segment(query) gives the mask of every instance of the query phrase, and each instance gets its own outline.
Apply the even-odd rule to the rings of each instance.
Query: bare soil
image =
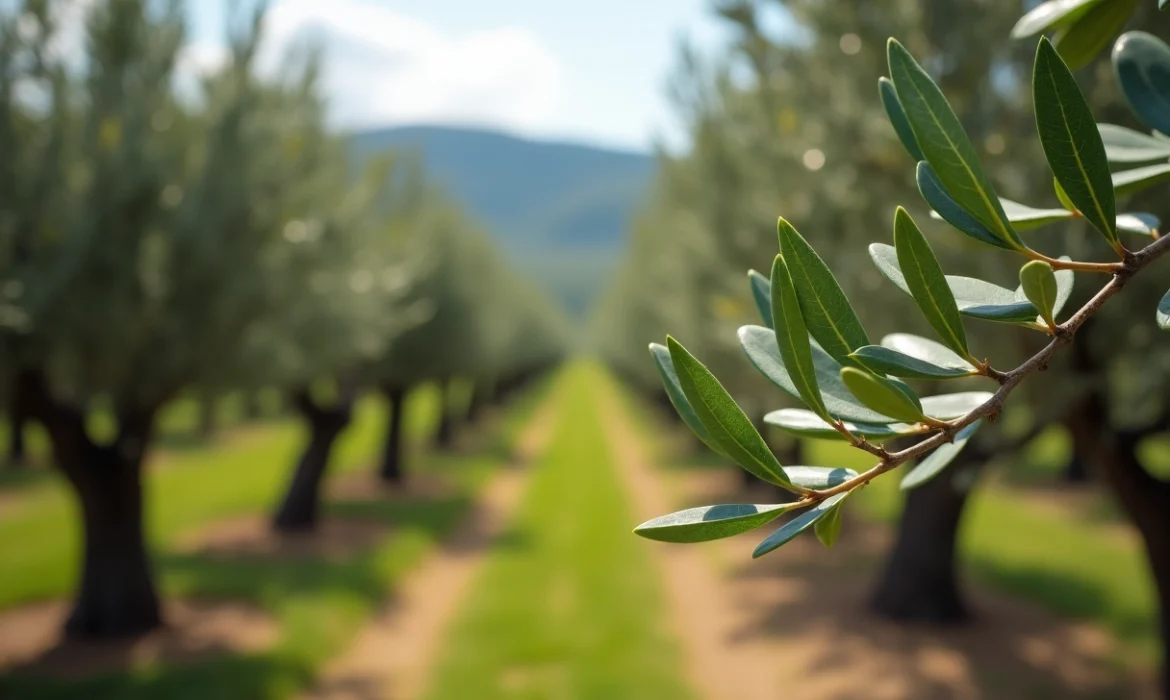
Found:
[[[661,566],[670,617],[681,642],[684,666],[696,691],[709,700],[773,700],[779,697],[798,697],[802,700],[918,699],[1155,698],[1153,679],[1121,676],[1114,663],[1116,643],[1107,633],[1090,625],[1062,620],[1029,605],[981,590],[970,591],[977,621],[964,627],[901,626],[872,615],[865,604],[889,541],[889,529],[847,522],[839,543],[827,551],[814,538],[805,535],[759,561],[750,557],[759,536],[749,535],[701,545],[646,544]],[[753,494],[743,494],[735,471],[696,470],[669,476],[654,468],[645,443],[628,422],[616,397],[603,392],[603,416],[640,520],[698,503],[771,501],[766,487]]]
[[[392,598],[362,630],[350,648],[326,667],[306,697],[316,700],[410,700],[423,696],[443,641],[471,585],[498,542],[525,490],[528,470],[506,469],[497,472],[477,497],[471,513],[442,546],[404,579]],[[546,403],[518,437],[515,449],[515,460],[524,465],[543,452],[551,436],[557,411]]]
[[[38,603],[19,607],[0,613],[0,671],[57,678],[79,678],[134,669],[153,664],[178,665],[190,664],[217,656],[256,653],[271,647],[279,637],[280,626],[265,613],[253,607],[235,602],[170,600],[165,603],[164,611],[166,626],[138,638],[114,642],[86,642],[62,638],[60,631],[69,611],[68,604],[62,601]]]

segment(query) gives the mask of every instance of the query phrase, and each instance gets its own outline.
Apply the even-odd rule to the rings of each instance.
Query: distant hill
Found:
[[[655,165],[652,156],[565,143],[532,141],[496,132],[444,127],[414,126],[361,132],[352,136],[351,147],[360,157],[391,148],[410,148],[420,152],[431,177],[443,184],[467,209],[490,229],[509,258],[525,272],[539,281],[575,314],[586,310],[622,251],[629,217],[644,193]]]

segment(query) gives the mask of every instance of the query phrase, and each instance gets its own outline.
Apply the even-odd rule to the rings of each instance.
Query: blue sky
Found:
[[[485,126],[539,138],[564,139],[638,150],[649,149],[655,135],[676,136],[664,85],[676,58],[678,40],[685,34],[702,47],[716,46],[722,33],[705,0],[594,0],[590,2],[555,2],[528,0],[272,0],[269,11],[270,46],[266,63],[277,67],[284,47],[307,35],[324,45],[328,59],[324,83],[337,125],[356,128],[419,122]],[[189,0],[193,35],[192,60],[199,64],[213,64],[222,48],[225,8],[230,0]]]

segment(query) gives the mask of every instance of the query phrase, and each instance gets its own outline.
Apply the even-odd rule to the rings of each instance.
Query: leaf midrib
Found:
[[[920,262],[919,255],[916,249],[916,243],[911,242],[909,246],[909,252],[914,263],[918,277],[922,282],[929,302],[942,320],[948,334],[956,345],[963,348],[964,353],[966,349],[966,344],[964,339],[959,338],[951,324],[954,319],[948,319],[942,308],[935,297],[930,284],[927,283],[923,267]],[[942,283],[946,285],[945,275]]]
[[[785,480],[781,474],[777,474],[772,465],[760,460],[758,456],[745,445],[735,438],[733,433],[717,412],[712,409],[705,391],[701,390],[695,380],[694,374],[689,367],[687,372],[699,395],[703,402],[704,408],[710,415],[726,436],[735,444],[738,449],[749,457],[752,462],[779,480]]]
[[[911,86],[918,94],[922,103],[938,130],[946,140],[950,149],[956,156],[963,167],[988,211],[992,214],[992,218],[996,221],[1001,233],[1004,237],[1005,242],[1010,243],[1014,242],[1015,237],[1009,234],[1005,225],[971,168],[943,126],[926,98],[925,94],[919,87],[908,69]]]
[[[795,253],[793,257],[796,263],[800,268],[803,275],[808,282],[810,287],[813,291],[813,298],[825,319],[828,323],[829,327],[847,350],[847,352],[852,352],[854,349],[841,333],[837,325],[822,302],[821,298],[812,284],[812,277],[808,274],[808,270],[801,258],[801,251],[795,250],[798,246],[794,243],[793,248]]]
[[[1083,164],[1069,124],[1063,98],[1057,84],[1051,56],[1045,58],[1049,69],[1049,76],[1056,98],[1056,104],[1061,113],[1061,123],[1067,136],[1070,149],[1079,171],[1088,189],[1089,193],[1102,224],[1106,228],[1105,232],[1112,238],[1116,236],[1116,232],[1110,225],[1109,217],[1104,212],[1096,191]]]

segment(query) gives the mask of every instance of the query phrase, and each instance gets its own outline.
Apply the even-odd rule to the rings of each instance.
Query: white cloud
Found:
[[[323,48],[325,56],[323,84],[336,123],[349,128],[411,122],[482,124],[523,131],[546,128],[560,101],[564,80],[559,62],[531,33],[511,26],[459,34],[445,32],[392,10],[360,0],[288,0],[272,6],[266,19],[267,40],[260,62],[266,70],[277,70],[288,61],[289,51],[310,42]]]

